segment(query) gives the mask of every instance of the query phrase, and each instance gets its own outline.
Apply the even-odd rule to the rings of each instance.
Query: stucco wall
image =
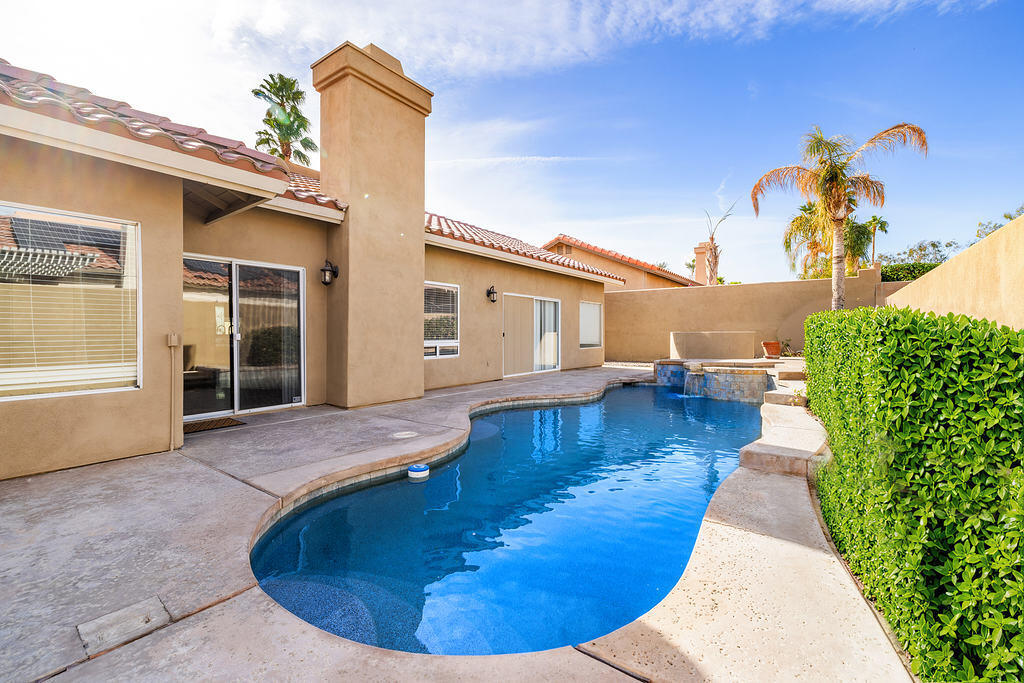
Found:
[[[811,313],[828,309],[831,304],[831,280],[811,280],[613,292],[605,292],[606,356],[608,360],[631,361],[649,361],[669,357],[671,332],[738,331],[754,331],[757,347],[764,340],[788,340],[796,351],[803,348],[803,320]],[[846,280],[846,308],[876,305],[875,285],[880,282],[880,272],[875,269],[865,269]]]
[[[142,317],[142,389],[115,392],[0,402],[0,478],[36,473],[167,449],[171,441],[181,444],[181,380],[180,357],[176,357],[173,369],[165,335],[173,331],[180,334],[182,325],[182,190],[180,179],[0,135],[0,200],[92,215],[140,222]],[[176,406],[171,407],[172,383]]]
[[[572,245],[572,252],[566,255],[581,262],[625,278],[625,285],[605,284],[606,291],[617,291],[660,288],[677,287],[682,286],[673,281],[640,269]]]
[[[460,285],[460,355],[456,357],[424,359],[424,384],[427,389],[500,379],[502,375],[503,354],[502,335],[503,292],[561,299],[561,368],[568,369],[601,365],[604,360],[604,348],[579,348],[579,302],[586,301],[600,303],[605,299],[602,283],[511,264],[488,258],[428,245],[425,251],[425,280]],[[493,284],[500,295],[496,304],[488,301],[485,292]],[[419,317],[422,326],[422,312]]]
[[[888,297],[887,304],[944,314],[951,312],[994,321],[1018,329],[1024,328],[1024,216],[1015,220]]]
[[[185,214],[183,248],[187,253],[257,261],[306,268],[306,289],[304,293],[306,305],[306,405],[325,403],[326,352],[327,344],[326,288],[320,283],[320,269],[323,265],[329,234],[342,230],[341,226],[282,213],[274,210],[256,208],[205,226],[199,217]]]

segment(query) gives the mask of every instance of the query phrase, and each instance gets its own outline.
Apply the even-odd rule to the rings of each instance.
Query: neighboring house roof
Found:
[[[0,216],[0,277],[46,276],[53,277],[65,277],[74,273],[102,273],[121,274],[122,236],[114,231],[90,226],[12,216]]]
[[[516,238],[428,212],[425,215],[425,231],[431,234],[461,241],[579,271],[613,279],[620,282],[625,282],[622,277],[580,262],[568,257],[529,244]]]
[[[701,283],[650,263],[636,259],[615,251],[605,249],[564,234],[560,234],[544,245],[544,249],[549,249],[553,246],[560,243],[585,250],[630,266],[638,268],[686,286],[701,286]]]

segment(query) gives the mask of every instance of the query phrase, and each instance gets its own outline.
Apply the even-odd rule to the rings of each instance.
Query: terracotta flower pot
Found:
[[[779,358],[781,355],[781,342],[777,341],[762,341],[762,347],[766,358]]]

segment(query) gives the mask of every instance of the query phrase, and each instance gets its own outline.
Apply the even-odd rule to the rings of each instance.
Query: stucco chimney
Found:
[[[347,41],[312,65],[313,83],[321,98],[321,181],[324,192],[349,202],[345,223],[328,235],[326,256],[340,267],[340,278],[329,287],[327,315],[327,395],[329,403],[348,407],[421,396],[423,392],[423,326],[425,118],[430,113],[432,93],[404,75],[400,61],[373,44],[360,48]]]
[[[704,285],[710,284],[707,280],[707,253],[710,246],[710,242],[700,242],[694,249],[694,254],[695,266],[693,279]]]

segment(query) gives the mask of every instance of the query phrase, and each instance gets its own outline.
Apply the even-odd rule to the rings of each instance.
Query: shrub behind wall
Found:
[[[912,656],[914,670],[927,680],[981,679],[1018,679],[1024,676],[1024,465],[1024,332],[961,316],[937,316],[904,309],[863,309],[813,314],[805,322],[808,394],[813,409],[826,425],[834,459],[820,474],[818,484],[822,513],[839,548]]]
[[[940,265],[940,263],[913,262],[909,263],[886,264],[881,267],[880,275],[883,282],[890,282],[913,281],[927,273]]]

